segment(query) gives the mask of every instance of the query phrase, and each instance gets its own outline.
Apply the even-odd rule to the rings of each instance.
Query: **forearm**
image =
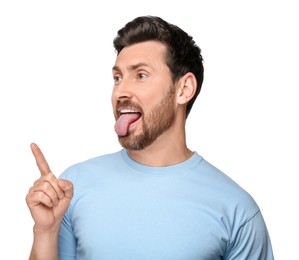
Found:
[[[36,230],[34,227],[34,238],[29,260],[57,260],[59,259],[58,254],[58,239],[59,229],[57,229],[53,231],[44,231]]]

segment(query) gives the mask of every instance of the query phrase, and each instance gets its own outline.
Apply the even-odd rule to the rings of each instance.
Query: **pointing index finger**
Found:
[[[41,174],[41,175],[45,175],[51,172],[50,168],[43,154],[38,146],[34,143],[32,143],[30,147],[31,147],[32,152],[35,158],[36,162],[37,165]]]

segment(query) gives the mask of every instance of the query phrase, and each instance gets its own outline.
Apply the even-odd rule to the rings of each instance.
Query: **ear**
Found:
[[[197,87],[197,81],[193,73],[189,72],[188,72],[179,80],[178,85],[177,96],[177,100],[178,104],[185,104],[192,99],[192,98],[195,94]]]

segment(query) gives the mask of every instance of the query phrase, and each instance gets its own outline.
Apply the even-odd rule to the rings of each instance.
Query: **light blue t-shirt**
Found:
[[[74,195],[69,208],[63,219],[59,239],[59,260],[75,259],[80,260],[215,260],[219,259],[258,260],[273,260],[271,245],[266,226],[258,206],[250,195],[226,175],[206,161],[197,152],[185,162],[173,166],[161,167],[152,167],[139,164],[128,156],[127,151],[123,149],[118,152],[97,157],[72,166],[59,177],[68,179],[74,183]]]

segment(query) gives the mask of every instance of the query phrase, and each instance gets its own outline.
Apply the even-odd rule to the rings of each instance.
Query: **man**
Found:
[[[273,259],[272,249],[266,226],[258,206],[250,195],[226,175],[203,159],[198,153],[190,150],[186,144],[185,125],[186,119],[199,92],[203,81],[203,68],[201,50],[190,36],[175,25],[170,24],[158,17],[147,16],[136,18],[119,31],[114,41],[117,56],[113,70],[114,86],[112,94],[112,102],[115,119],[115,130],[123,149],[115,153],[103,155],[69,167],[57,180],[37,145],[31,145],[41,176],[30,189],[26,200],[34,221],[34,239],[30,259],[108,259],[148,260],[235,259],[269,260]]]

